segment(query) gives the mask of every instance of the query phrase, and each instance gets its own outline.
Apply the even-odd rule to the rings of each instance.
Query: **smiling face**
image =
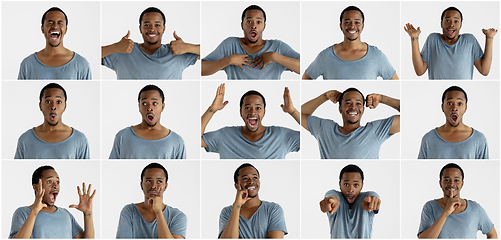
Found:
[[[263,100],[260,96],[256,95],[249,95],[244,97],[242,105],[240,111],[241,116],[245,123],[247,130],[251,132],[255,132],[262,128],[262,120],[265,114],[265,110]]]
[[[360,36],[364,27],[363,19],[361,14],[359,11],[355,10],[349,10],[351,11],[347,11],[343,14],[342,21],[340,24],[340,27],[343,32],[345,39],[349,39],[347,40],[352,41],[358,40]]]
[[[356,172],[344,172],[341,179],[339,182],[340,188],[343,195],[346,200],[349,204],[353,204],[356,200],[358,197],[363,186],[363,182],[360,173]]]
[[[63,13],[59,11],[49,11],[46,15],[44,22],[41,28],[47,43],[53,47],[57,47],[63,42],[63,38],[67,31],[66,21]]]
[[[243,21],[241,24],[241,27],[244,33],[244,38],[251,43],[255,43],[260,40],[262,40],[262,34],[266,26],[264,17],[263,12],[259,10],[254,9],[252,10],[248,10],[245,14]]]
[[[462,175],[460,170],[456,168],[446,168],[443,172],[441,178],[439,182],[440,186],[441,187],[445,197],[449,198],[453,192],[453,197],[457,196],[459,197],[460,190],[461,190],[464,183],[462,179]]]
[[[162,103],[162,98],[160,94],[157,90],[149,90],[141,93],[140,97],[139,106],[139,110],[142,117],[142,121],[150,127],[154,127],[160,120],[161,114],[165,106],[165,103]]]
[[[239,170],[238,181],[238,183],[235,183],[235,188],[238,189],[238,185],[236,184],[240,184],[241,189],[247,189],[249,197],[253,198],[257,196],[259,191],[260,185],[259,175],[257,171],[252,167],[248,166],[243,168]]]
[[[463,92],[459,91],[450,91],[446,93],[444,101],[441,106],[446,118],[446,122],[453,127],[458,127],[462,122],[463,115],[467,108],[465,97]]]
[[[163,32],[164,34],[165,28],[165,27],[163,19],[161,14],[157,12],[148,12],[143,15],[140,26],[139,26],[144,42],[147,43],[154,45],[154,44],[161,43]]]
[[[445,12],[444,16],[441,22],[441,26],[443,30],[443,34],[446,39],[452,40],[459,36],[459,32],[462,26],[461,17],[460,13],[454,10],[450,10]]]
[[[356,91],[351,91],[345,93],[340,103],[339,110],[342,115],[343,121],[350,124],[360,124],[360,120],[363,114],[364,110],[364,100],[361,94]]]
[[[145,197],[147,198],[159,196],[159,197],[163,197],[163,194],[167,187],[166,177],[164,172],[162,169],[158,168],[149,168],[145,170],[142,181],[141,182],[141,188],[143,191]]]
[[[55,126],[61,121],[63,112],[65,111],[66,105],[65,99],[64,97],[64,93],[61,89],[57,88],[49,88],[45,90],[44,89],[44,93],[40,103],[39,102],[39,107],[43,114],[45,120],[50,126]]]
[[[45,191],[42,201],[44,203],[48,205],[46,206],[53,206],[55,203],[58,194],[60,189],[60,184],[59,177],[56,171],[52,169],[47,169],[42,172],[42,178],[41,176],[42,184],[42,188],[46,190]],[[38,184],[33,184],[33,189],[36,191],[34,192],[38,191]]]

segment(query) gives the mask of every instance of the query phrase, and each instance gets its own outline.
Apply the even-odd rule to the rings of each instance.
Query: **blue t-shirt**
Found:
[[[462,238],[475,239],[477,235],[477,231],[481,230],[483,234],[489,233],[494,225],[490,220],[485,211],[479,204],[474,201],[465,199],[467,202],[467,207],[463,212],[456,214],[450,214],[447,218],[438,237],[439,238]],[[423,206],[418,234],[430,228],[433,224],[440,216],[444,210],[438,203],[436,200],[430,200]]]
[[[350,133],[345,135],[339,131],[339,125],[335,122],[329,119],[324,119],[310,115],[307,119],[308,128],[311,134],[317,139],[321,157],[323,159],[379,159],[379,151],[382,144],[386,140],[391,136],[389,133],[395,116],[384,119],[368,122],[365,126],[361,126]]]
[[[39,212],[36,217],[31,236],[31,238],[46,238],[53,239],[62,238],[69,239],[74,238],[78,234],[83,231],[82,227],[78,224],[72,214],[67,210],[63,208],[57,207],[57,210],[53,213]],[[12,218],[11,230],[9,236],[10,239],[16,234],[17,234],[29,215],[31,208],[27,206],[16,209]]]
[[[67,63],[61,66],[57,67],[50,67],[42,63],[34,53],[25,58],[21,63],[18,76],[18,80],[44,79],[53,79],[76,80],[88,80],[92,79],[90,68],[89,64],[85,58],[74,52],[74,57]]]
[[[67,138],[59,142],[53,143],[45,142],[37,136],[33,128],[28,130],[19,137],[16,150],[15,159],[89,159],[90,155],[87,139],[84,134],[72,127],[72,134]]]
[[[483,51],[475,37],[471,34],[460,34],[458,40],[455,44],[451,45],[446,44],[441,38],[439,33],[431,33],[428,37],[422,49],[421,54],[423,61],[428,64],[428,76],[430,80],[437,79],[473,79],[473,74],[474,62],[482,57],[483,57]]]
[[[289,152],[295,152],[299,151],[300,139],[300,132],[283,127],[273,126],[266,127],[263,137],[254,143],[246,139],[241,133],[241,126],[235,126],[233,127],[225,127],[215,131],[206,133],[202,136],[204,141],[208,147],[204,149],[208,152],[220,153],[220,159],[284,159]]]
[[[123,129],[116,134],[112,150],[109,157],[111,159],[186,159],[186,152],[183,139],[177,134],[171,130],[169,134],[163,138],[156,140],[147,140],[140,137],[135,133],[131,126]]]
[[[286,236],[287,232],[286,225],[283,210],[279,204],[272,202],[262,201],[261,205],[260,205],[256,211],[248,220],[239,215],[239,238],[249,238],[253,239],[264,238],[268,238],[268,232],[275,231],[283,231]],[[232,210],[232,206],[228,206],[223,208],[220,214],[219,223],[219,236],[223,233],[231,214]]]
[[[334,49],[334,45],[327,48],[318,54],[316,58],[305,71],[310,78],[315,79],[322,75],[324,80],[335,79],[353,79],[357,80],[364,79],[371,79],[376,80],[378,76],[388,80],[392,78],[396,71],[389,62],[385,54],[375,46],[369,45],[367,44],[368,47],[366,55],[360,59],[351,61],[345,60],[336,55]]]
[[[460,142],[449,142],[445,140],[437,133],[436,129],[432,129],[426,134],[422,138],[418,159],[489,159],[489,154],[487,141],[484,135],[480,132],[474,129],[471,135],[466,139]]]
[[[279,40],[266,40],[265,46],[261,50],[254,54],[251,54],[243,48],[238,37],[228,37],[212,52],[204,58],[204,60],[211,61],[215,61],[234,54],[245,54],[249,55],[248,59],[254,59],[266,52],[275,52],[289,58],[300,59],[300,54],[295,51],[287,44]],[[229,65],[222,69],[227,73],[227,79],[260,79],[264,80],[275,79],[273,80],[281,79],[281,75],[285,70],[292,71],[276,62],[273,62],[265,66],[263,70],[260,70],[261,67],[254,68],[254,66],[250,66],[242,65],[245,70],[241,70],[240,66]]]
[[[117,230],[116,238],[158,238],[157,218],[150,223],[145,220],[139,212],[135,204],[132,203],[125,206],[124,207],[121,212]],[[183,212],[176,208],[166,205],[163,214],[171,234],[179,235],[186,239],[187,217]]]
[[[352,209],[349,208],[349,204],[345,199],[342,193],[333,189],[326,192],[325,197],[332,196],[330,195],[338,196],[340,200],[340,206],[331,216],[330,212],[326,212],[330,226],[330,238],[372,238],[372,231],[373,219],[375,215],[375,211],[368,212],[360,205],[366,196],[374,196],[380,199],[379,195],[376,193],[371,191],[365,192],[361,192],[353,205]]]
[[[133,49],[131,53],[114,53],[107,56],[102,59],[102,65],[103,65],[115,71],[117,75],[117,79],[182,79],[182,72],[189,66],[195,64],[198,56],[197,54],[190,53],[186,53],[179,55],[172,55],[170,48],[170,44],[164,44],[151,55],[148,54],[141,50],[138,43],[134,43]]]

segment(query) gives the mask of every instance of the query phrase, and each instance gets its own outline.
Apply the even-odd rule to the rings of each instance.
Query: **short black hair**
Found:
[[[141,89],[138,95],[138,102],[140,102],[140,97],[141,93],[145,92],[146,91],[154,90],[158,91],[162,99],[162,103],[164,103],[165,99],[163,91],[157,86],[155,85],[150,85],[152,84],[148,85],[147,85]]]
[[[443,103],[446,97],[447,92],[454,91],[460,91],[464,94],[465,98],[465,103],[469,102],[468,101],[467,94],[461,87],[457,86],[452,86],[448,88],[443,92],[442,99],[442,103]]]
[[[163,23],[164,27],[166,23],[166,18],[163,12],[159,9],[155,7],[150,7],[146,9],[140,14],[139,23],[141,26],[142,17],[143,19],[144,14],[152,12],[155,12],[160,13],[163,19]]]
[[[68,24],[68,20],[67,16],[62,9],[61,9],[57,7],[52,7],[49,9],[43,14],[41,22],[42,26],[43,26],[46,16],[49,12],[54,11],[58,11],[62,13],[65,17],[66,23],[66,27]]]
[[[348,92],[356,91],[357,92],[362,96],[363,104],[365,104],[365,98],[363,94],[357,89],[353,87],[351,87],[347,89],[339,96],[339,100],[338,101],[341,107],[343,96],[344,98],[344,95]]]
[[[46,165],[38,168],[33,172],[32,179],[32,184],[38,184],[40,179],[42,178],[43,171],[48,170],[55,170],[52,166]]]
[[[167,184],[168,180],[168,173],[164,166],[156,162],[148,164],[146,167],[144,167],[141,173],[141,181],[143,181],[143,177],[145,172],[147,169],[156,168],[163,170],[165,174],[166,179],[165,181]]]
[[[365,19],[364,14],[362,11],[362,10],[355,6],[349,6],[347,7],[341,12],[340,17],[340,23],[344,22],[343,21],[343,16],[345,12],[355,10],[355,11],[359,11],[361,13],[362,17],[362,22],[363,24]]]
[[[253,90],[250,90],[248,91],[241,97],[240,102],[240,110],[242,107],[244,98],[247,96],[252,95],[256,95],[261,97],[263,101],[264,108],[266,108],[266,103],[265,99],[263,95],[257,91]]]
[[[238,183],[238,179],[239,173],[240,170],[246,167],[251,167],[255,169],[257,171],[258,177],[260,176],[259,172],[256,167],[255,168],[252,164],[248,163],[244,163],[241,165],[235,170],[234,175],[234,183]]]
[[[341,170],[339,177],[339,180],[340,182],[344,173],[354,173],[358,172],[360,175],[363,183],[364,179],[364,175],[363,172],[358,166],[353,164],[350,164],[346,166]]]
[[[256,5],[251,5],[247,7],[243,12],[241,18],[243,23],[244,21],[245,15],[247,11],[252,10],[259,10],[263,13],[264,21],[265,23],[266,21],[266,14],[264,10],[260,7]]]
[[[460,166],[454,163],[449,163],[443,167],[440,172],[439,177],[440,181],[442,179],[443,171],[444,173],[445,169],[451,168],[455,168],[460,170],[462,176],[462,180],[464,180],[464,172]]]
[[[452,6],[450,7],[449,7],[442,12],[441,16],[441,20],[442,22],[446,12],[452,10],[459,12],[461,19],[461,23],[463,20],[463,16],[461,12],[458,8]]]
[[[61,89],[63,91],[64,97],[65,102],[67,102],[67,94],[64,88],[60,85],[56,83],[50,83],[46,85],[45,85],[40,92],[39,98],[40,102],[42,102],[43,94],[44,96],[44,91],[48,89],[55,88]]]

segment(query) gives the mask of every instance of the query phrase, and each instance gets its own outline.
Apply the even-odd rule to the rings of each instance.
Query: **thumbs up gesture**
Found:
[[[128,32],[120,41],[116,43],[116,52],[125,53],[131,53],[133,49],[134,45],[134,44],[133,40],[129,39],[130,35],[130,30],[128,30]]]
[[[174,40],[170,42],[170,49],[173,55],[179,55],[188,52],[189,46],[189,44],[187,44],[183,41],[181,37],[179,37],[176,33],[176,31],[174,31],[173,34]]]

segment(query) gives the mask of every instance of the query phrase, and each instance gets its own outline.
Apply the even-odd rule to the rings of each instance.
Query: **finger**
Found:
[[[173,32],[173,37],[177,40],[182,40],[176,33],[176,31]]]
[[[38,191],[39,193],[43,191],[45,190],[42,188],[42,181],[43,180],[39,179]]]
[[[77,192],[79,196],[82,196],[81,191],[78,185],[77,188]]]
[[[227,101],[223,102],[223,107],[225,107],[229,102],[230,101]]]
[[[83,195],[86,195],[87,191],[86,192],[85,181],[84,183],[83,181],[82,186]]]
[[[70,208],[77,208],[79,206],[77,205],[73,204],[68,207]]]
[[[268,63],[263,63],[263,64],[260,70],[263,70],[264,68],[267,64]]]
[[[129,39],[130,35],[130,30],[128,30],[128,32],[124,37],[125,39]]]
[[[238,66],[242,69],[240,70],[243,70],[244,72],[244,67],[241,65]]]
[[[334,203],[333,202],[330,206],[331,210],[330,208],[330,214],[332,215],[336,210],[336,204]]]
[[[89,184],[87,192],[87,195],[90,195],[91,190],[91,186],[93,185]]]
[[[222,85],[221,92],[221,93],[224,97],[225,91],[225,83],[221,84]]]
[[[450,200],[454,199],[454,189],[451,189],[450,199],[452,199]]]
[[[372,108],[373,103],[373,99],[371,95],[370,94],[367,98],[366,108],[367,107]]]
[[[380,208],[381,200],[377,199],[376,204],[374,210],[379,210]]]
[[[240,183],[240,181],[238,181],[237,184],[238,188],[236,189],[240,191],[242,190]]]
[[[40,195],[39,196],[41,202],[43,195],[44,197],[45,190],[46,189],[41,189],[43,190],[39,191]]]
[[[94,196],[96,192],[96,191],[95,189],[90,197],[90,199],[93,199]]]

